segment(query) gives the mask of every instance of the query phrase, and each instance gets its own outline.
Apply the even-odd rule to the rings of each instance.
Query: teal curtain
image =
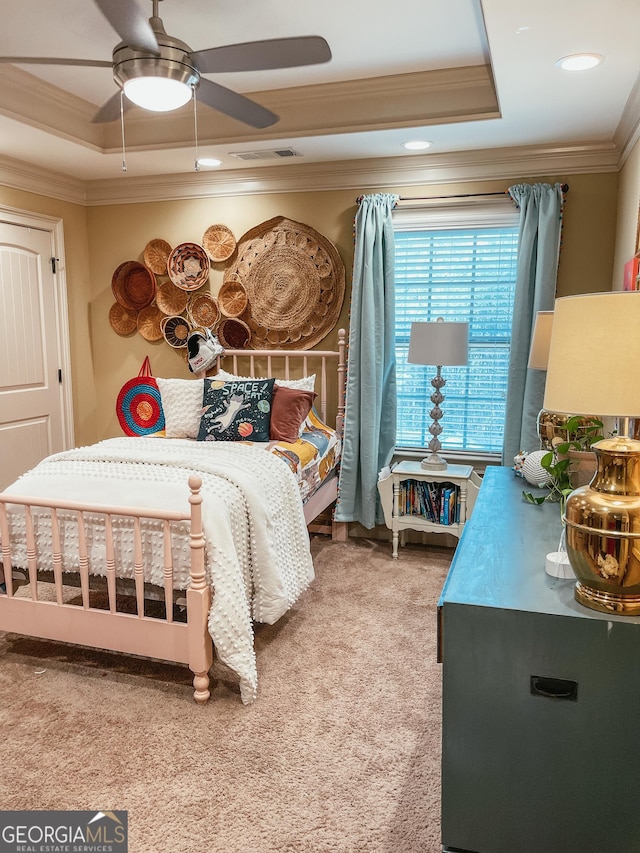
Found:
[[[509,193],[519,209],[519,238],[517,272],[506,406],[503,465],[512,465],[514,456],[520,452],[538,449],[539,441],[536,431],[537,416],[542,406],[546,375],[544,371],[528,369],[527,365],[532,335],[537,311],[554,309],[564,197],[562,185],[536,184],[532,185],[522,184],[509,187]]]
[[[355,247],[349,333],[345,423],[338,500],[335,515],[337,521],[360,522],[367,530],[384,521],[377,488],[378,472],[389,463],[395,448],[396,428],[395,307],[394,272],[394,238],[391,213],[399,197],[388,193],[360,197],[355,222]]]

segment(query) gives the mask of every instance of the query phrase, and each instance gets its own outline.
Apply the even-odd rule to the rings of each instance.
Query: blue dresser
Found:
[[[442,800],[442,850],[491,853],[640,853],[640,617],[611,616],[587,609],[573,600],[573,581],[555,579],[545,574],[545,555],[558,549],[561,527],[558,503],[537,507],[523,501],[521,493],[530,487],[509,468],[488,467],[470,520],[465,527],[439,602],[439,646],[443,669]]]

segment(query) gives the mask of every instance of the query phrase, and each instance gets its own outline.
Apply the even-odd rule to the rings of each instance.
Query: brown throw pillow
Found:
[[[293,443],[299,438],[300,429],[310,410],[317,395],[315,392],[282,387],[275,383],[273,390],[270,429],[270,440],[278,440]]]

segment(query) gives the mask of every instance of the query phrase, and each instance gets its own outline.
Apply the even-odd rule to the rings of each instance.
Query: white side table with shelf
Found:
[[[469,488],[478,490],[473,478],[473,467],[469,465],[449,465],[441,471],[429,471],[421,467],[420,462],[410,461],[401,461],[393,467],[390,477],[393,497],[391,523],[393,542],[393,558],[397,560],[399,540],[405,529],[428,532],[449,533],[459,539],[467,519],[468,511],[468,498]],[[415,480],[421,482],[437,483],[450,482],[459,487],[460,503],[458,521],[450,524],[443,524],[431,521],[423,515],[400,513],[399,499],[401,483],[407,480]],[[381,494],[384,485],[380,484]]]

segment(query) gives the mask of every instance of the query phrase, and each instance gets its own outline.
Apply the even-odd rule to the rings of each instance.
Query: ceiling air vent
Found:
[[[291,148],[282,148],[278,149],[241,152],[229,152],[229,155],[237,159],[246,160],[282,159],[302,156],[301,153]]]

